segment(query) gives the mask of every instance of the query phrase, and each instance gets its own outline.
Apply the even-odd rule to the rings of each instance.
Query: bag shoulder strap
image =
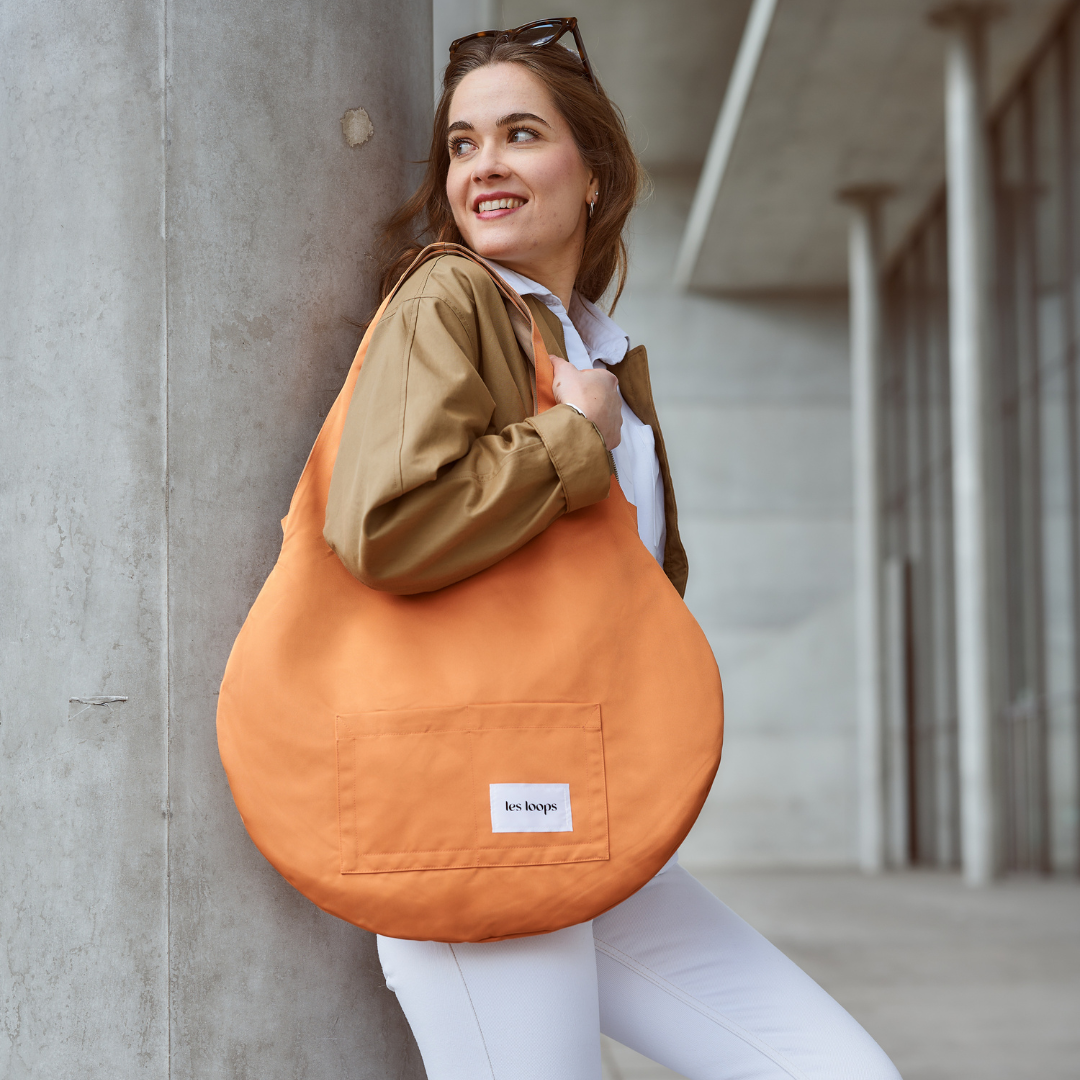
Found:
[[[553,368],[538,325],[530,309],[521,296],[515,291],[480,257],[470,249],[456,243],[440,242],[429,245],[420,251],[383,301],[368,327],[364,344],[368,341],[375,326],[394,297],[411,274],[423,263],[444,254],[452,254],[466,259],[481,267],[489,276],[502,296],[517,340],[533,366],[536,412],[545,411],[556,404],[552,390]],[[357,367],[362,363],[366,348],[362,347],[357,356]]]
[[[442,254],[455,254],[478,264],[489,274],[503,297],[517,337],[533,366],[536,412],[546,411],[556,404],[552,389],[553,367],[538,326],[527,304],[475,253],[459,244],[437,243],[423,249],[383,300],[367,328],[341,390],[327,415],[309,454],[290,503],[290,510],[281,525],[288,535],[288,522],[294,519],[294,513],[305,500],[311,501],[311,514],[325,513],[326,498],[341,436],[356,381],[375,327],[408,276],[421,264]],[[321,534],[321,519],[317,525]]]

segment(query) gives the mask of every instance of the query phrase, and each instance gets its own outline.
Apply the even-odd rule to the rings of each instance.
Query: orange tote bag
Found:
[[[641,888],[674,853],[700,812],[719,762],[722,738],[722,691],[716,664],[704,634],[637,534],[635,514],[614,478],[608,499],[563,516],[518,551],[481,573],[437,591],[404,597],[370,589],[350,575],[322,537],[330,480],[349,403],[371,336],[388,297],[364,337],[344,386],[322,428],[292,498],[280,554],[234,644],[221,687],[217,720],[220,753],[237,807],[256,846],[289,882],[323,909],[363,928],[393,937],[455,942],[492,940],[552,931],[593,918]],[[553,406],[552,365],[528,306],[493,274],[533,356],[539,412]],[[448,250],[478,261],[466,248],[433,244],[413,264]]]

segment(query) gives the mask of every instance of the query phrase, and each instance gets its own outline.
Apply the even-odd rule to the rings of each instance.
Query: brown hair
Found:
[[[588,225],[582,259],[575,287],[588,300],[597,302],[614,278],[618,278],[612,311],[625,285],[628,259],[622,231],[643,185],[643,172],[627,136],[622,114],[599,85],[589,81],[579,60],[568,50],[556,45],[539,47],[493,37],[478,39],[456,54],[444,73],[442,95],[436,109],[431,149],[424,178],[416,192],[388,219],[378,245],[381,298],[386,296],[418,253],[429,242],[463,243],[444,189],[450,161],[448,142],[449,108],[454,91],[467,74],[482,67],[499,63],[517,63],[528,69],[545,85],[567,123],[586,166],[598,177],[599,200]]]

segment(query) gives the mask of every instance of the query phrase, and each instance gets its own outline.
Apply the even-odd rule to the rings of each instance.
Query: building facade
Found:
[[[851,376],[851,624],[855,636],[845,664],[852,691],[850,742],[856,832],[852,854],[866,870],[908,865],[959,867],[973,884],[1007,871],[1075,871],[1078,865],[1078,486],[1076,357],[1077,9],[1073,4],[943,4],[756,1],[752,6],[683,234],[674,274],[685,289],[718,297],[812,295],[847,279]]]
[[[1078,674],[1080,670],[1080,446],[1078,442],[1077,323],[1080,282],[1077,210],[1080,197],[1080,12],[1069,4],[987,121],[987,162],[991,200],[991,344],[986,360],[990,384],[987,419],[992,465],[993,594],[995,693],[991,717],[996,860],[1001,869],[1037,871],[1078,868]],[[904,733],[903,797],[897,800],[903,835],[897,854],[917,864],[956,865],[960,862],[960,779],[955,664],[956,633],[949,325],[948,205],[944,195],[934,201],[884,273],[886,340],[884,356],[887,571],[897,582],[887,602],[894,640],[897,722]]]

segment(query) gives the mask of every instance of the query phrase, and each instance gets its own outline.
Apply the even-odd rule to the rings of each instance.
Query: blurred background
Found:
[[[687,600],[708,634],[726,682],[729,722],[723,778],[684,852],[698,865],[961,867],[962,748],[958,679],[957,620],[952,458],[945,73],[951,39],[971,22],[983,31],[985,128],[988,207],[985,254],[993,280],[975,282],[982,336],[975,342],[987,380],[984,433],[993,467],[979,472],[991,503],[977,524],[991,550],[984,618],[995,623],[989,654],[995,751],[987,816],[994,819],[994,854],[973,876],[1009,871],[1077,871],[1080,854],[1077,717],[1078,481],[1074,322],[1080,297],[1075,201],[1080,195],[1080,22],[1058,3],[1027,0],[989,18],[979,5],[960,5],[953,22],[935,26],[927,3],[892,0],[780,3],[716,0],[672,4],[585,1],[577,10],[587,49],[609,94],[621,107],[653,186],[633,220],[632,276],[615,314],[633,341],[647,344],[693,570]],[[857,545],[866,526],[855,506],[857,457],[876,472],[880,626],[880,713],[878,844],[860,838],[868,765],[860,753]],[[877,398],[873,433],[853,411],[849,307],[849,235],[871,205],[876,212]],[[536,3],[469,4],[435,0],[436,70],[445,66],[445,43],[469,26],[515,26],[545,14]]]
[[[632,276],[614,314],[634,343],[646,343],[691,565],[687,601],[709,636],[726,685],[725,758],[708,804],[681,852],[682,861],[837,993],[892,1053],[906,1077],[1075,1076],[1080,1045],[1080,796],[1080,512],[1076,320],[1080,315],[1080,7],[1056,2],[930,5],[922,0],[583,0],[574,8],[590,58],[610,96],[620,105],[652,186],[633,219]],[[531,0],[434,0],[436,85],[452,38],[482,27],[511,27],[556,13]],[[609,1045],[612,1076],[670,1076]]]
[[[632,273],[614,317],[648,351],[692,569],[687,601],[711,640],[728,695],[725,756],[711,797],[680,855],[701,880],[831,991],[893,1056],[906,1080],[1075,1080],[1080,1073],[1080,540],[1080,4],[1073,0],[941,4],[928,0],[588,0],[560,13],[522,0],[100,0],[46,5],[0,0],[0,403],[0,559],[0,1077],[130,1080],[422,1079],[417,1049],[379,967],[372,935],[322,913],[277,875],[250,842],[232,803],[215,741],[216,692],[233,640],[280,548],[280,521],[313,439],[344,378],[375,295],[373,245],[381,222],[415,186],[448,43],[462,34],[573,13],[601,82],[622,109],[651,184],[632,220]],[[672,1074],[607,1040],[607,1080],[659,1080]]]

